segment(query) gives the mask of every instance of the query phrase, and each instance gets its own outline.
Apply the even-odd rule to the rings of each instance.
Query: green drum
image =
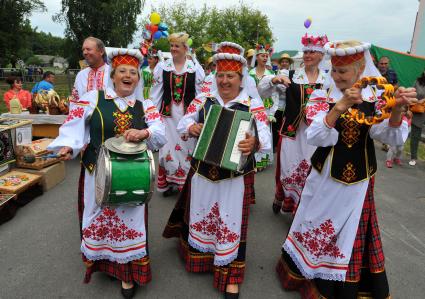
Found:
[[[102,145],[100,148],[96,169],[95,177],[96,199],[97,204],[101,206],[116,205],[141,205],[146,203],[151,199],[153,192],[155,176],[155,171],[154,160],[151,151],[147,150],[136,154],[125,154],[112,151]]]

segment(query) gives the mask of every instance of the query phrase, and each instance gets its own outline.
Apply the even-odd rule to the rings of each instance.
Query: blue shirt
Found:
[[[37,93],[41,90],[45,90],[48,91],[54,88],[53,84],[44,80],[42,80],[34,86],[31,92],[32,94]]]

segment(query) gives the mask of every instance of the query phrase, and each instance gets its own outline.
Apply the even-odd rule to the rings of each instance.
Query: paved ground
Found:
[[[64,182],[19,210],[14,219],[0,226],[0,298],[120,298],[119,282],[112,282],[102,274],[94,274],[91,284],[82,284],[84,267],[81,261],[79,249],[79,237],[76,207],[77,181],[79,166],[76,161],[67,162],[67,176]],[[415,168],[405,166],[387,169],[383,166],[383,153],[378,150],[379,162],[379,170],[376,186],[376,201],[386,257],[386,264],[393,298],[425,298],[425,164],[421,163]],[[249,229],[246,279],[241,290],[241,298],[299,298],[297,294],[284,292],[279,285],[274,269],[275,264],[279,256],[281,244],[289,226],[288,219],[281,215],[276,216],[272,213],[271,206],[274,190],[273,169],[271,168],[257,175],[256,184],[257,204],[252,208]],[[164,199],[156,194],[150,204],[149,219],[149,237],[153,276],[153,281],[146,287],[138,290],[137,298],[223,298],[212,288],[212,275],[208,274],[199,275],[186,273],[176,251],[178,241],[162,239],[161,233],[175,202],[175,198]]]

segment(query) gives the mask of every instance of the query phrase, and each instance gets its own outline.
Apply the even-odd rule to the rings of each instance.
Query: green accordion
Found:
[[[247,132],[253,135],[256,133],[253,115],[249,112],[229,109],[216,104],[211,106],[206,118],[205,122],[194,151],[193,156],[196,159],[215,166],[237,172],[242,172],[248,160],[248,156],[244,156],[238,148],[239,142],[245,139]]]

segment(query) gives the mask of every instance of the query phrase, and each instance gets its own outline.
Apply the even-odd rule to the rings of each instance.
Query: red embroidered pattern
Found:
[[[113,111],[114,122],[115,126],[114,131],[116,134],[122,134],[131,127],[133,117],[129,111],[127,111],[123,113],[118,110],[114,112]]]
[[[158,118],[161,118],[161,116],[159,112],[156,111],[151,113],[146,114],[146,119],[149,121],[154,120]]]
[[[287,177],[282,180],[283,185],[294,185],[301,189],[303,189],[307,177],[310,169],[310,165],[307,160],[303,159],[291,175],[290,177]]]
[[[91,69],[89,72],[88,77],[87,91],[96,90],[103,90],[103,83],[104,71],[99,71]],[[97,78],[96,76],[97,74]]]
[[[187,107],[186,112],[186,114],[193,113],[195,113],[197,111],[196,106],[196,105],[192,103]]]
[[[177,151],[181,151],[182,149],[182,147],[177,143],[175,146],[175,150]]]
[[[79,100],[79,95],[77,89],[75,87],[72,89],[72,93],[71,94],[74,100],[74,101],[78,102]]]
[[[315,104],[307,106],[306,109],[306,118],[310,121],[314,120],[313,119],[318,113],[322,111],[326,112],[329,111],[329,104],[326,102],[316,102]]]
[[[215,236],[216,241],[218,244],[233,243],[239,239],[239,235],[231,231],[224,222],[221,217],[219,212],[218,203],[215,203],[206,217],[200,221],[195,223],[191,224],[191,228],[198,232],[199,232],[208,236]]]
[[[66,119],[64,123],[68,122],[74,119],[75,118],[82,118],[84,114],[84,108],[80,107],[77,107],[73,109],[69,112],[69,114]]]
[[[311,229],[303,233],[299,232],[294,232],[293,234],[297,241],[310,253],[317,258],[324,256],[329,256],[335,258],[345,258],[344,254],[341,253],[339,248],[336,245],[337,238],[331,218],[320,224],[320,227]]]
[[[170,153],[170,151],[169,151],[165,158],[166,162],[174,161]]]
[[[212,82],[204,82],[203,86],[202,84],[201,92],[203,93],[207,93],[211,91]]]
[[[89,238],[96,241],[100,241],[104,240],[120,242],[130,239],[130,240],[134,240],[135,238],[142,237],[143,233],[133,229],[129,229],[125,223],[119,218],[115,209],[108,208],[104,208],[101,213],[89,227],[83,229],[83,234],[84,238]]]
[[[261,122],[267,122],[267,116],[265,112],[263,111],[256,113],[255,116],[256,119]]]
[[[179,166],[175,173],[174,172],[174,176],[184,178],[186,176],[186,172],[184,170],[181,166],[180,164]]]

